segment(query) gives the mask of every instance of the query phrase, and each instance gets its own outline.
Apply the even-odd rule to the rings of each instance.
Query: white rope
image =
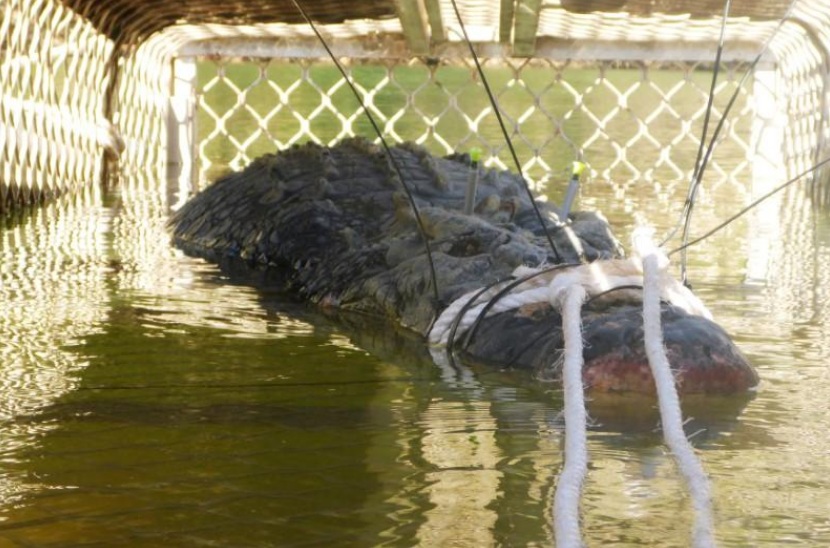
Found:
[[[552,304],[560,306],[563,318],[564,350],[563,380],[564,390],[565,442],[565,464],[559,477],[555,493],[553,510],[554,530],[557,547],[561,548],[582,547],[579,523],[579,504],[583,482],[587,472],[587,444],[586,440],[587,420],[584,398],[584,389],[582,381],[583,351],[581,323],[581,307],[587,296],[585,288],[575,283],[560,291],[550,293]]]
[[[452,326],[461,310],[475,297],[478,291],[472,291],[453,302],[438,318],[430,331],[429,337],[430,343],[442,346],[446,346]],[[528,304],[548,301],[549,291],[547,287],[532,287],[528,289],[521,289],[527,285],[522,283],[516,288],[517,292],[506,295],[494,304],[488,312],[488,316],[516,308]],[[506,284],[500,284],[478,296],[479,304],[471,305],[459,322],[456,334],[461,335],[471,327],[487,303]]]
[[[561,310],[564,345],[563,377],[565,428],[565,463],[556,488],[553,511],[554,531],[558,547],[582,547],[579,523],[579,503],[582,487],[587,471],[587,417],[582,380],[583,358],[581,307],[587,296],[625,285],[643,285],[644,344],[656,387],[665,442],[673,454],[691,495],[695,514],[693,530],[693,546],[700,548],[714,547],[713,518],[708,478],[683,430],[683,420],[674,378],[664,347],[661,320],[661,298],[692,313],[711,318],[709,311],[690,291],[665,272],[668,257],[651,241],[652,229],[637,229],[631,239],[642,261],[626,260],[602,261],[567,269],[543,273],[518,285],[513,293],[495,302],[489,313],[494,314],[529,304],[547,301]],[[445,346],[453,324],[458,319],[457,334],[462,333],[471,326],[486,305],[508,282],[504,282],[479,294],[475,291],[465,294],[444,311],[430,331],[429,338],[432,344]],[[513,274],[518,279],[540,271],[529,267],[519,267]],[[458,320],[461,310],[469,305],[469,310]]]
[[[547,302],[551,293],[575,283],[582,285],[591,296],[622,286],[643,286],[642,263],[638,260],[618,259],[598,261],[592,263],[544,272],[525,281],[514,288],[512,293],[501,298],[488,310],[488,316],[531,304]],[[660,279],[661,298],[693,314],[711,319],[711,314],[695,295],[671,276],[661,272]],[[460,312],[480,292],[476,290],[467,293],[453,302],[438,318],[429,333],[429,340],[432,345],[446,346],[452,327]],[[478,297],[478,303],[470,307],[459,321],[456,334],[460,336],[473,325],[488,301],[511,282],[504,282],[487,290]],[[521,266],[514,271],[513,276],[518,279],[541,272],[544,267],[536,268]]]
[[[649,233],[638,229],[632,237],[635,247],[642,258],[644,277],[643,305],[645,349],[657,389],[664,440],[673,454],[691,495],[695,512],[693,531],[693,545],[700,548],[714,546],[713,522],[709,482],[704,470],[684,432],[679,399],[663,342],[661,323],[660,286],[663,271],[668,263],[668,258],[653,244]]]

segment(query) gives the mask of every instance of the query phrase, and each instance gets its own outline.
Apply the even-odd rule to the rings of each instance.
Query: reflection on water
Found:
[[[369,545],[437,546],[550,545],[551,499],[561,462],[561,396],[556,389],[510,371],[441,368],[414,337],[380,328],[365,318],[330,318],[269,290],[254,290],[208,264],[185,257],[170,247],[164,225],[168,209],[158,182],[135,177],[121,181],[117,195],[104,197],[94,194],[54,204],[11,223],[0,234],[0,460],[0,544],[13,546],[128,545],[134,546]],[[827,300],[830,283],[830,217],[813,210],[797,190],[779,199],[772,213],[736,225],[693,251],[689,264],[695,288],[757,366],[764,382],[756,398],[741,402],[705,399],[686,406],[694,419],[688,427],[714,485],[717,535],[722,546],[775,545],[786,542],[820,545],[829,542],[830,444],[826,435],[830,347]],[[582,505],[587,544],[687,546],[692,512],[672,460],[662,449],[652,400],[619,397],[594,400],[589,445],[591,464]],[[603,208],[623,235],[634,225],[632,211],[642,211],[663,231],[674,223],[674,212],[653,201],[651,186],[620,188],[596,181],[584,190],[583,202]],[[779,238],[767,237],[768,259],[747,284],[747,249],[761,222],[775,222]],[[728,189],[714,190],[701,202],[701,227],[730,209]]]
[[[421,416],[423,435],[421,442],[421,457],[436,469],[426,475],[427,490],[431,507],[425,514],[425,522],[418,532],[418,539],[426,545],[443,546],[457,542],[472,546],[486,545],[490,540],[498,516],[488,505],[497,498],[501,474],[496,467],[500,455],[495,442],[496,425],[487,402],[472,402],[468,403],[433,401]]]
[[[35,212],[28,218],[0,233],[0,315],[3,319],[0,329],[0,357],[4,366],[0,374],[0,386],[5,396],[0,404],[0,419],[5,420],[38,407],[71,388],[74,382],[74,373],[82,367],[73,353],[62,350],[63,346],[80,344],[86,335],[97,330],[106,316],[107,291],[103,284],[103,276],[106,266],[104,243],[108,219],[106,213],[94,197],[82,196],[74,207],[59,216],[56,204]]]
[[[88,363],[73,350],[88,336],[99,332],[107,316],[107,291],[103,281],[107,266],[104,248],[108,219],[107,212],[100,205],[100,198],[92,193],[79,196],[74,206],[58,212],[60,205],[52,204],[20,220],[10,219],[6,228],[0,234],[0,394],[0,440],[0,454],[4,462],[14,461],[18,451],[25,449],[56,425],[46,422],[34,424],[18,420],[50,404],[78,385],[80,372]],[[0,473],[0,493],[9,503],[18,500],[26,491],[27,478],[5,467]]]

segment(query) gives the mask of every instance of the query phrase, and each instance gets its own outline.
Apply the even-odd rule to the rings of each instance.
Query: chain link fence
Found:
[[[632,62],[572,63],[538,59],[486,60],[485,73],[528,179],[540,188],[563,175],[574,159],[587,161],[595,177],[613,181],[687,179],[693,170],[709,93],[711,64],[671,62]],[[353,134],[378,139],[342,75],[325,59],[224,59],[197,57],[196,120],[200,185],[207,182],[223,169],[240,169],[257,156],[309,140],[328,145]],[[348,62],[349,75],[386,138],[396,142],[413,141],[440,155],[477,147],[485,151],[491,165],[515,170],[495,115],[474,66],[468,61],[388,61],[384,63]],[[753,106],[744,87],[721,135],[720,152],[709,165],[717,180],[747,180],[750,173]],[[725,65],[716,89],[713,119],[717,119],[734,91],[747,63]]]
[[[66,189],[96,180],[98,164],[95,155],[99,140],[107,131],[101,119],[109,76],[106,66],[112,51],[112,44],[76,13],[57,2],[30,2],[4,0],[0,17],[0,150],[0,205],[21,205],[40,202]]]
[[[152,14],[121,32],[118,16],[106,17],[108,8],[78,14],[58,0],[2,0],[0,15],[0,208],[6,210],[37,203],[82,186],[107,184],[137,170],[165,179],[171,166],[181,166],[180,181],[201,186],[226,169],[239,169],[256,156],[308,140],[329,144],[349,134],[375,138],[368,120],[330,61],[291,25],[252,27],[175,25],[162,32],[149,32]],[[586,160],[595,179],[606,181],[622,196],[637,180],[666,197],[690,177],[699,143],[713,65],[711,61],[682,61],[665,54],[637,60],[636,51],[619,42],[620,51],[605,51],[605,60],[571,59],[547,46],[530,59],[485,55],[484,68],[528,179],[541,191],[565,177],[572,159]],[[826,16],[816,11],[812,27],[795,18],[772,41],[769,55],[742,86],[707,174],[707,183],[747,195],[757,178],[782,180],[811,166],[824,154],[828,135]],[[366,104],[390,141],[416,141],[438,155],[479,146],[491,165],[514,169],[493,111],[471,62],[460,49],[435,57],[411,57],[391,30],[383,30],[390,46],[355,26],[351,40],[336,38],[334,44]],[[712,118],[716,121],[749,64],[746,56],[722,62]],[[237,54],[234,42],[241,38],[282,45],[285,55]],[[189,51],[194,42],[211,46]]]

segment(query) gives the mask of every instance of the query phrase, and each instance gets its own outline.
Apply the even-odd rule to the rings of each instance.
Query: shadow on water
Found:
[[[315,315],[329,320],[333,329],[341,332],[357,347],[365,350],[377,358],[414,371],[432,371],[450,386],[474,386],[483,390],[496,390],[500,387],[511,386],[522,389],[530,396],[557,408],[563,408],[561,383],[542,381],[532,372],[510,368],[496,368],[491,365],[462,361],[457,356],[450,359],[442,359],[432,353],[426,341],[414,332],[400,328],[381,318],[331,309],[316,309],[309,306],[302,309],[304,318]],[[659,427],[659,411],[656,398],[648,395],[613,393],[609,394],[591,394],[588,400],[588,408],[592,421],[592,429],[627,434],[654,434],[652,443],[662,443]],[[685,397],[682,403],[684,416],[689,418],[686,427],[687,435],[704,435],[699,439],[708,439],[717,435],[718,431],[731,428],[742,411],[754,397],[754,392],[744,395],[722,396],[693,395]],[[222,269],[233,283],[260,288],[260,306],[277,314],[284,309],[285,301],[294,298],[279,291],[283,284],[278,274],[263,270],[249,271],[246,266],[234,263],[222,265]],[[296,303],[294,314],[298,313],[301,303]]]

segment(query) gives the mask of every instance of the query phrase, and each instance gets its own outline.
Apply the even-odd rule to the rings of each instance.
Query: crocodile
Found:
[[[502,368],[526,369],[547,380],[561,379],[563,349],[562,316],[558,307],[543,299],[507,307],[490,306],[530,279],[585,268],[631,271],[631,263],[601,212],[575,211],[564,215],[553,203],[533,197],[520,176],[507,170],[480,167],[465,153],[437,157],[414,143],[404,143],[385,149],[363,138],[347,138],[330,147],[308,143],[254,159],[245,169],[222,176],[174,212],[169,222],[173,243],[187,254],[211,261],[271,273],[287,291],[325,310],[377,317],[418,334],[440,355]],[[642,292],[633,283],[588,298],[582,310],[583,378],[587,391],[655,393],[655,386],[643,345]],[[664,343],[680,394],[733,394],[753,391],[759,381],[758,374],[721,326],[691,307],[669,300],[660,304]],[[461,317],[477,294],[488,299],[470,325],[458,330]],[[439,318],[452,327],[437,337],[434,329]],[[465,197],[472,179],[478,181],[474,202]]]

